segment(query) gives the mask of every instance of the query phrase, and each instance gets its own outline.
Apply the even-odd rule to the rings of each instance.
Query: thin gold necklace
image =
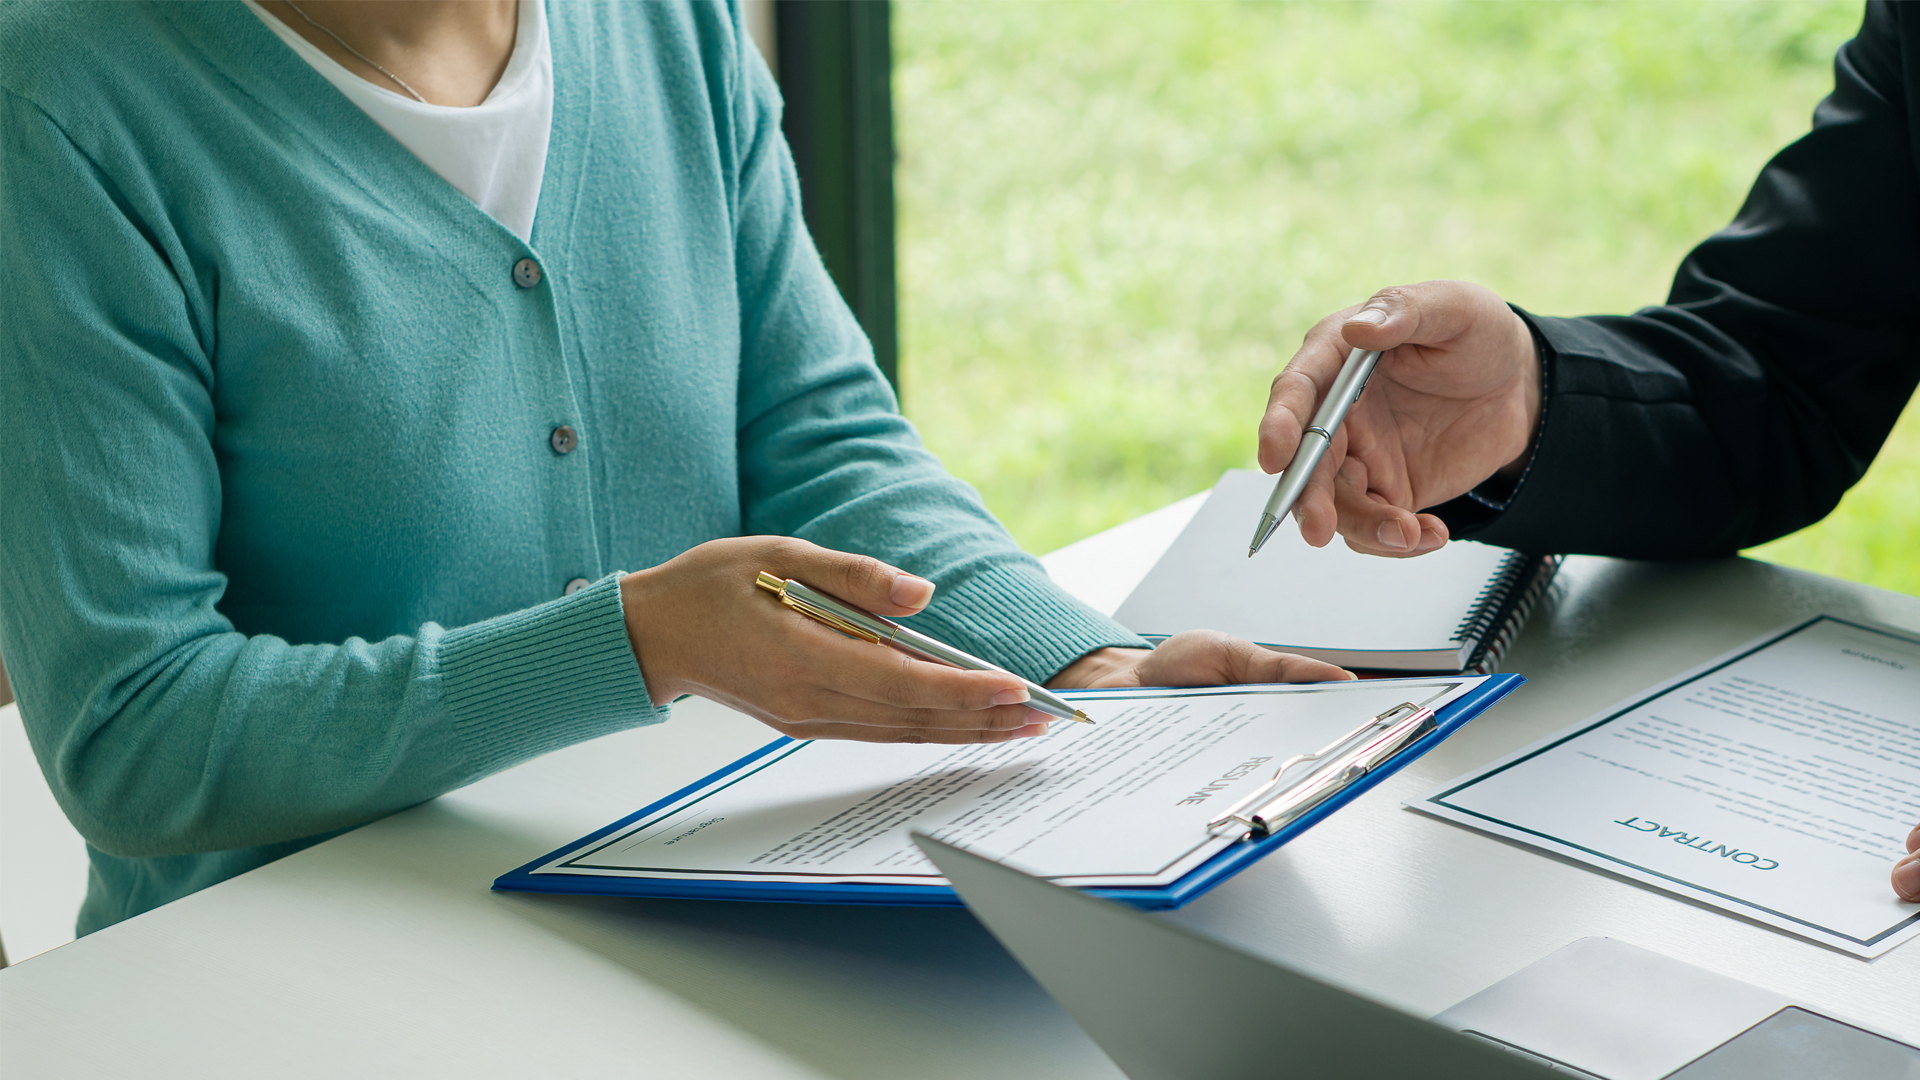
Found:
[[[329,36],[350,54],[374,68],[389,79],[417,101],[424,104],[430,104],[425,98],[398,76],[356,49],[331,29],[315,21],[309,16],[292,0],[284,0],[288,5],[308,23]]]

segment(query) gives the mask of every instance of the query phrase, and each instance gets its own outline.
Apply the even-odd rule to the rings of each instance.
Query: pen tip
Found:
[[[1252,558],[1264,545],[1278,526],[1278,520],[1273,514],[1263,513],[1260,522],[1250,543],[1247,557]]]
[[[1071,718],[1078,722],[1093,725],[1094,721],[1090,718],[1082,711],[1076,710]]]

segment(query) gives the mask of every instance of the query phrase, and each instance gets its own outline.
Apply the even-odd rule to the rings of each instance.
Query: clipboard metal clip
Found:
[[[1287,826],[1437,727],[1436,715],[1431,709],[1404,702],[1371,719],[1343,737],[1314,753],[1297,755],[1284,761],[1271,779],[1208,824],[1208,831],[1216,836],[1233,830],[1242,833],[1238,839],[1265,837]],[[1320,762],[1295,781],[1281,787],[1282,777],[1295,765]]]

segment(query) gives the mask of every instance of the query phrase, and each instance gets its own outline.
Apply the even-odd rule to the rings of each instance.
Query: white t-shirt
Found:
[[[470,107],[450,107],[419,102],[397,90],[373,84],[345,68],[253,0],[245,0],[249,8],[302,58],[404,146],[496,220],[525,241],[529,240],[544,174],[553,110],[552,62],[543,0],[520,0],[518,22],[513,52],[504,73],[483,103]]]

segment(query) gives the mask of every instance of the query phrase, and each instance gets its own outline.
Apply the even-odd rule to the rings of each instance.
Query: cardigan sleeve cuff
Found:
[[[1078,601],[1054,583],[1035,562],[1014,562],[988,567],[953,585],[941,585],[928,609],[903,621],[929,635],[1002,666],[1034,682],[1043,683],[1082,656],[1104,647],[1151,648],[1147,641]]]
[[[445,632],[437,645],[442,701],[482,775],[598,735],[665,720],[669,708],[653,706],[627,635],[617,572],[572,594],[544,604]]]

